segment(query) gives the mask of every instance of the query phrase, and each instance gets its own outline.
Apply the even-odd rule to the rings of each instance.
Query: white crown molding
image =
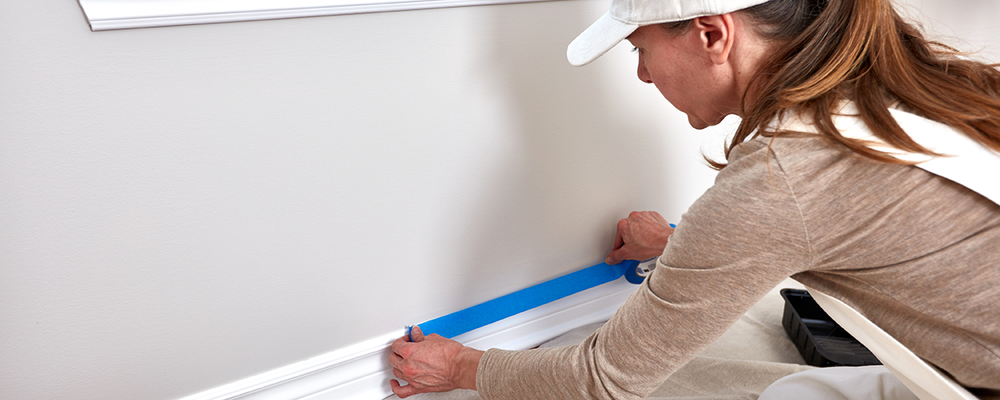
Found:
[[[182,400],[228,400],[232,399],[373,400],[382,399],[390,395],[389,380],[393,378],[388,361],[391,343],[404,334],[404,328],[338,350],[183,398]],[[514,350],[531,348],[574,328],[609,319],[637,286],[620,279],[563,298],[458,336],[454,339],[471,347],[480,349],[495,348]]]
[[[292,18],[436,8],[544,1],[546,0],[337,0],[78,0],[93,31],[229,22]]]

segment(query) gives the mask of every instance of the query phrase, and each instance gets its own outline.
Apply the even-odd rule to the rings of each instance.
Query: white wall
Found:
[[[590,67],[574,69],[565,62],[565,45],[604,10],[604,0],[555,2],[91,33],[74,0],[0,1],[0,398],[173,399],[321,354],[411,324],[430,319],[602,260],[610,247],[615,221],[634,209],[661,209],[673,222],[710,182],[714,173],[700,164],[700,138],[655,90],[634,78],[634,57],[625,45]]]
[[[1000,12],[1000,2],[992,0],[895,0],[900,11],[910,19],[918,22],[925,30],[929,38],[945,43],[969,54],[970,56],[983,61],[1000,62],[1000,26],[996,22]]]
[[[587,68],[570,68],[563,55],[569,41],[605,10],[605,0],[587,0],[90,33],[76,2],[64,0],[0,1],[0,398],[147,399],[177,398],[334,350],[400,327],[436,317],[602,260],[610,245],[615,221],[635,209],[658,209],[674,222],[715,176],[700,160],[702,147],[721,145],[716,132],[694,132],[676,111],[634,76],[634,57],[624,45]],[[971,21],[943,11],[933,15],[964,29],[956,34],[975,44],[990,37],[970,35],[968,29],[986,30],[1000,13],[993,1],[910,1],[928,9],[967,10],[978,17]]]

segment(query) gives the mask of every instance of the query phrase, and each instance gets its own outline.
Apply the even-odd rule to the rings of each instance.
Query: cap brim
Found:
[[[624,23],[613,18],[610,13],[606,13],[571,42],[567,49],[567,58],[570,63],[575,66],[585,65],[600,57],[635,31],[640,26]]]

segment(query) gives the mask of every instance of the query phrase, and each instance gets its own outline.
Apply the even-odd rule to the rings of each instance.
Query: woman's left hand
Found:
[[[390,363],[393,368],[393,373],[396,377],[409,383],[405,387],[395,380],[390,381],[392,392],[402,399],[414,394],[429,392],[442,392],[462,388],[476,390],[475,380],[479,362],[484,352],[464,346],[456,341],[432,334],[425,337],[419,327],[415,326],[411,329],[412,342],[409,336],[404,336],[393,343]]]

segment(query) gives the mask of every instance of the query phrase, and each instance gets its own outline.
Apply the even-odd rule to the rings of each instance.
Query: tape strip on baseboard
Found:
[[[624,277],[633,284],[640,284],[651,269],[654,258],[643,262],[628,260],[616,265],[600,263],[509,294],[426,322],[419,324],[420,330],[426,335],[434,333],[447,338],[451,338],[573,294]],[[410,326],[406,332],[410,333]]]
[[[601,263],[485,302],[423,323],[417,325],[425,335],[435,333],[444,337],[452,338],[461,334],[506,318],[584,290],[621,278],[628,271],[635,272],[638,261],[627,261],[616,265]]]

